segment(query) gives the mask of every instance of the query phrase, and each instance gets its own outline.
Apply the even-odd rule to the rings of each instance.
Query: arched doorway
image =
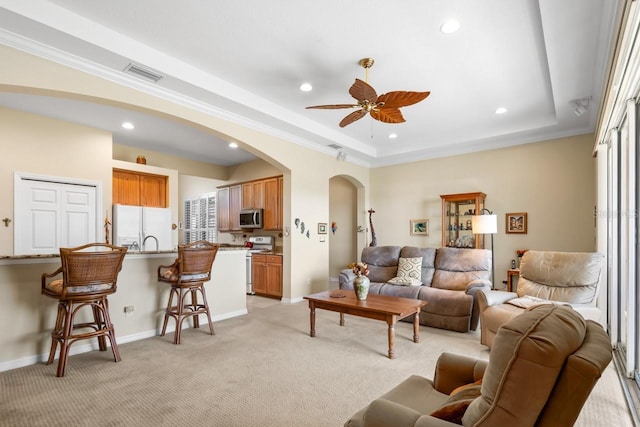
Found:
[[[329,239],[329,266],[328,270],[331,284],[335,284],[336,288],[339,274],[350,263],[355,261],[359,258],[358,239],[359,235],[358,230],[358,192],[363,186],[349,177],[343,176],[334,176],[329,181],[329,222],[328,227]]]

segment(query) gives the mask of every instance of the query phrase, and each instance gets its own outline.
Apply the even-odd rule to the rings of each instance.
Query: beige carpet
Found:
[[[158,337],[121,345],[122,362],[114,363],[109,352],[92,352],[70,357],[65,378],[55,378],[55,367],[42,364],[0,373],[0,426],[172,426],[189,424],[201,426],[340,426],[356,411],[413,373],[432,378],[435,361],[441,352],[448,351],[486,358],[489,352],[479,344],[478,333],[463,334],[421,327],[421,344],[411,342],[412,324],[400,322],[396,329],[396,360],[387,359],[386,323],[346,316],[346,327],[338,327],[338,314],[318,310],[317,316],[317,336],[310,339],[307,303],[285,305],[252,296],[249,315],[215,323],[217,335],[211,336],[200,330],[184,330],[182,346],[172,345],[172,336]],[[576,426],[632,426],[613,365],[610,365],[589,399]]]

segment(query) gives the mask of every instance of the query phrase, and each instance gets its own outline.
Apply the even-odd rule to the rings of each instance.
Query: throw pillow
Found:
[[[161,273],[162,277],[168,280],[173,281],[177,281],[179,272],[178,273],[178,268],[177,266],[173,266],[168,269],[164,271]]]
[[[443,420],[462,425],[462,419],[467,408],[471,403],[474,400],[481,395],[481,385],[473,385],[463,389],[452,395],[437,409],[430,414],[432,416]]]
[[[454,389],[450,394],[450,396],[452,396],[468,388],[470,388],[477,385],[481,385],[482,383],[482,379],[480,379],[472,383],[462,385]]]
[[[422,257],[404,258],[400,257],[398,265],[397,276],[387,282],[392,284],[416,286],[421,284],[421,279]]]

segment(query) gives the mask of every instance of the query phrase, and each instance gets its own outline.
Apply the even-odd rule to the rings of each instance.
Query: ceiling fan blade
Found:
[[[430,91],[424,92],[400,91],[394,91],[379,96],[376,101],[377,104],[384,103],[384,105],[380,108],[398,108],[415,104],[423,100],[430,95]]]
[[[371,116],[376,120],[386,123],[401,123],[406,122],[401,112],[398,108],[380,108],[376,109],[370,111]]]
[[[336,104],[334,105],[327,105],[309,106],[305,108],[307,109],[342,109],[359,107],[359,105],[355,104]]]
[[[350,95],[360,102],[367,100],[373,103],[378,97],[376,92],[374,88],[367,83],[361,80],[356,78],[354,83],[349,90]]]
[[[366,110],[362,109],[355,111],[346,116],[339,124],[340,127],[344,127],[360,119],[366,115]]]

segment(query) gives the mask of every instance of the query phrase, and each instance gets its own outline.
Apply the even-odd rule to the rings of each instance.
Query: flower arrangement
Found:
[[[364,275],[364,276],[368,275],[369,271],[369,266],[365,263],[361,262],[355,263],[356,262],[349,264],[349,268],[358,276]]]

